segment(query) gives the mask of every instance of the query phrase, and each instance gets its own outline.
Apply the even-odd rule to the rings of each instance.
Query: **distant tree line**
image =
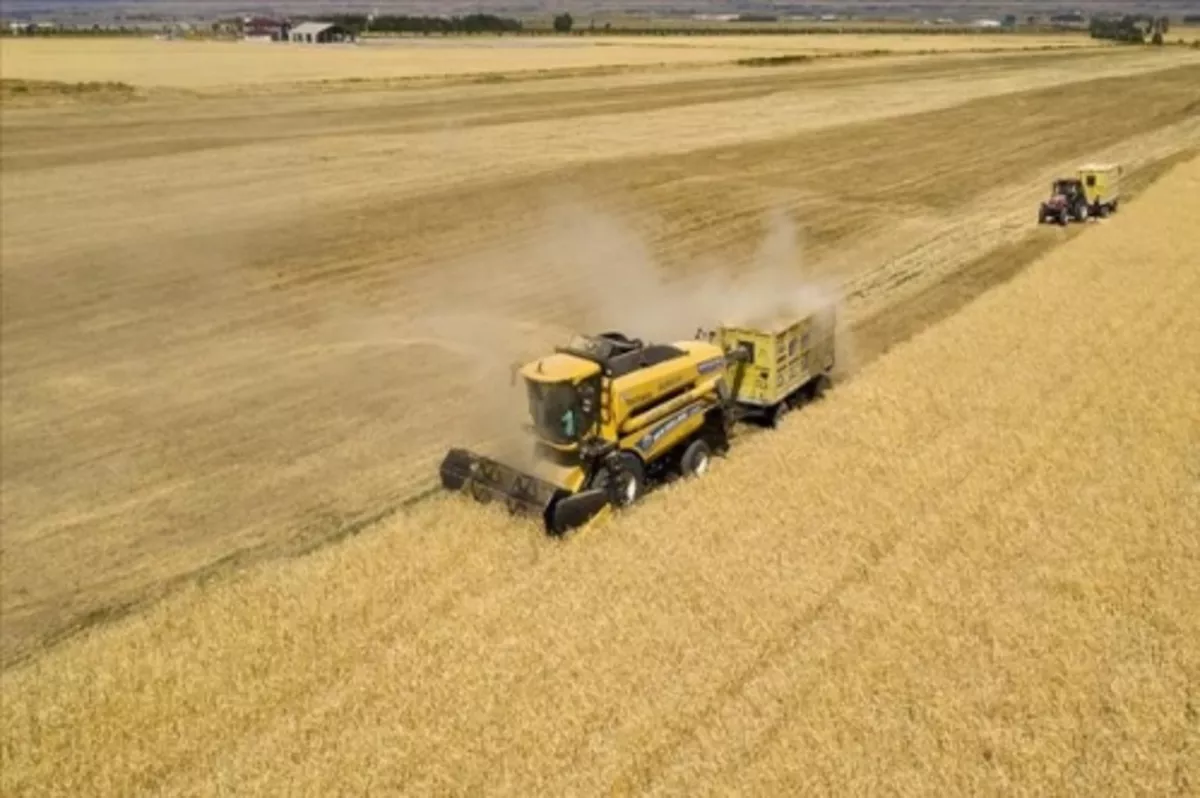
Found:
[[[949,26],[863,25],[851,26],[847,25],[805,26],[744,27],[731,25],[724,27],[689,26],[676,28],[668,26],[643,27],[607,24],[603,27],[575,28],[569,31],[575,35],[608,34],[616,36],[652,36],[665,37],[698,36],[706,37],[721,36],[737,37],[750,35],[773,36],[793,36],[842,34],[883,35],[960,36],[967,35],[990,36],[1015,33],[1013,27],[988,28],[972,26]],[[1060,29],[1043,25],[1028,32],[1053,32]],[[524,32],[531,35],[547,34],[551,32],[529,29]],[[569,29],[556,27],[561,34]]]
[[[153,35],[156,31],[149,29],[122,25],[118,26],[103,26],[96,24],[89,26],[41,26],[31,23],[19,26],[15,31],[8,23],[0,27],[0,35],[9,36],[64,37],[81,37],[85,36],[102,37],[129,37]]]
[[[1153,44],[1162,45],[1164,36],[1169,30],[1169,20],[1166,16],[1157,18],[1147,15],[1125,15],[1118,18],[1095,17],[1090,20],[1089,30],[1091,37],[1129,43],[1144,43],[1149,35]]]
[[[514,32],[522,30],[522,24],[519,20],[482,13],[475,13],[462,16],[440,17],[397,15],[380,15],[369,20],[365,14],[337,14],[321,17],[357,34],[366,31],[392,33],[450,34],[463,33],[469,34]]]

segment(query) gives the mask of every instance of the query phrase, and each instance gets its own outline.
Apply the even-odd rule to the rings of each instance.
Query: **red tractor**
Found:
[[[1072,218],[1083,223],[1088,218],[1090,209],[1085,193],[1082,181],[1076,178],[1056,180],[1053,185],[1051,197],[1040,205],[1038,223],[1055,222],[1065,227]]]
[[[1075,178],[1061,178],[1054,181],[1051,197],[1040,204],[1038,216],[1039,224],[1051,221],[1065,226],[1073,219],[1082,223],[1090,217],[1103,218],[1117,211],[1120,199],[1120,180],[1124,170],[1119,164],[1089,164],[1079,167]]]

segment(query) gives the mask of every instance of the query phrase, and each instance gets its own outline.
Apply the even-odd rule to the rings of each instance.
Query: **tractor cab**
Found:
[[[1073,207],[1077,201],[1083,197],[1084,193],[1082,182],[1075,178],[1056,179],[1052,185],[1051,196],[1047,204],[1064,205],[1069,208]]]
[[[1051,196],[1040,204],[1038,218],[1039,223],[1050,222],[1066,225],[1072,219],[1083,221],[1088,217],[1089,205],[1083,183],[1079,178],[1061,178],[1054,181],[1051,188]]]

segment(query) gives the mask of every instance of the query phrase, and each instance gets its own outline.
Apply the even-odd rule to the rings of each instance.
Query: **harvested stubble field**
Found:
[[[923,622],[878,615],[874,591],[917,575],[903,569],[906,547],[923,545],[966,509],[908,527],[905,458],[946,469],[968,454],[984,428],[944,414],[921,421],[920,409],[975,381],[939,383],[945,359],[928,361],[912,407],[892,398],[916,385],[866,377],[850,384],[883,404],[820,445],[845,444],[823,468],[855,465],[864,445],[879,459],[862,462],[896,492],[894,526],[857,510],[863,491],[823,492],[814,518],[791,518],[788,498],[775,508],[785,524],[754,516],[736,529],[684,525],[649,535],[679,497],[646,506],[646,513],[565,551],[445,501],[386,522],[426,485],[446,445],[494,433],[496,417],[511,408],[489,401],[511,358],[560,338],[570,325],[611,323],[649,334],[691,332],[684,322],[710,322],[721,280],[689,294],[663,288],[662,279],[690,279],[724,265],[744,285],[764,263],[836,287],[854,329],[851,369],[876,357],[1060,243],[1124,235],[1138,246],[1136,277],[1125,292],[1152,291],[1144,272],[1173,231],[1153,232],[1127,220],[1149,196],[1093,230],[1034,229],[1031,220],[1050,179],[1083,159],[1119,158],[1132,196],[1197,151],[1200,56],[1181,49],[931,56],[828,62],[783,70],[724,66],[398,88],[368,80],[336,91],[294,85],[274,95],[248,85],[203,96],[151,93],[6,100],[1,118],[4,778],[15,793],[70,792],[73,783],[120,794],[163,776],[170,792],[217,789],[213,777],[249,780],[267,790],[293,752],[307,765],[285,778],[333,793],[341,777],[466,786],[484,777],[514,788],[671,780],[708,758],[696,748],[767,734],[745,761],[751,782],[772,772],[778,745],[803,747],[813,772],[840,779],[827,752],[845,756],[863,742],[853,781],[885,773],[936,778],[930,758],[898,765],[899,746],[934,746],[933,737],[890,737],[866,747],[865,698],[841,693],[893,678],[911,695],[932,688],[923,670],[887,670],[884,644],[863,638],[852,661],[837,637],[871,620],[834,613],[844,599],[877,610],[876,627]],[[46,654],[41,646],[203,575],[298,552],[368,529],[367,536],[294,563],[176,598],[133,620]],[[774,443],[749,440],[720,473],[721,496],[741,491],[757,463],[809,486],[807,458],[794,458],[827,408]],[[1044,694],[1010,693],[998,674],[989,769],[1020,779],[1027,762],[1063,763],[1067,745],[1017,758],[1012,715],[1058,698],[1052,677]],[[1016,627],[1017,609],[998,607],[984,562],[983,594],[957,598],[981,613],[998,610],[1002,654],[1021,634],[1071,636],[1075,627]],[[880,705],[881,721],[950,731],[966,717],[952,704]],[[963,552],[944,551],[955,567],[985,551],[993,527],[962,522]],[[1030,445],[1026,430],[991,449],[970,452],[988,477],[1015,444]],[[809,691],[810,731],[795,725],[779,690]],[[929,616],[913,639],[963,632]],[[994,332],[940,346],[998,347]],[[829,684],[801,650],[828,653]],[[899,669],[926,654],[895,641]],[[840,694],[855,734],[833,729]],[[1085,573],[1066,594],[1097,601]],[[900,564],[878,583],[871,562]],[[1121,392],[1165,391],[1140,379]]]
[[[133,85],[194,89],[260,83],[348,79],[414,78],[435,75],[487,75],[554,70],[726,63],[746,57],[847,54],[887,51],[896,53],[1093,48],[1107,45],[1081,35],[991,35],[951,36],[816,34],[768,36],[682,36],[574,38],[491,37],[367,39],[357,45],[312,46],[245,42],[171,41],[148,39],[7,39],[0,51],[0,74],[12,79],[121,82]]]
[[[9,795],[245,794],[729,794],[1189,794],[1200,778],[1200,613],[1200,316],[1200,239],[1192,235],[1200,202],[1200,158],[1175,168],[1109,222],[1091,227],[957,314],[896,348],[774,434],[750,439],[704,483],[682,484],[649,497],[640,509],[561,545],[549,544],[533,529],[451,499],[436,499],[359,537],[297,561],[256,567],[233,580],[196,589],[3,675],[4,786]]]

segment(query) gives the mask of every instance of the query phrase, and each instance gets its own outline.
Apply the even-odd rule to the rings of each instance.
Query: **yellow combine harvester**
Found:
[[[698,331],[696,339],[651,345],[615,332],[573,338],[569,344],[518,369],[527,393],[534,443],[532,466],[524,470],[461,448],[450,449],[439,468],[444,488],[468,493],[483,503],[498,498],[513,512],[540,515],[549,534],[560,534],[585,524],[610,508],[632,505],[651,486],[670,476],[701,476],[707,471],[712,455],[726,452],[734,422],[750,415],[774,421],[804,396],[815,396],[824,385],[834,364],[833,335],[834,309],[830,307],[808,316],[763,326],[723,326],[712,332]]]

